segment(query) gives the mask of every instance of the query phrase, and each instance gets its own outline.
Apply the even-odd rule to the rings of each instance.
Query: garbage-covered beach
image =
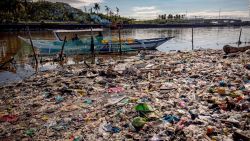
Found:
[[[103,140],[150,140],[154,141],[167,140],[182,141],[187,140],[191,141],[196,140],[220,141],[225,140],[237,140],[250,141],[250,115],[249,111],[250,105],[250,51],[235,53],[227,55],[221,50],[209,50],[199,50],[187,52],[142,52],[138,55],[119,60],[107,59],[98,59],[97,64],[81,65],[73,65],[65,66],[57,70],[41,72],[27,79],[0,87],[0,140],[59,140],[80,141]]]

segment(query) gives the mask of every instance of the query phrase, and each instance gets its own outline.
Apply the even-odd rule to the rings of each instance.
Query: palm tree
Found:
[[[117,16],[119,16],[119,9],[120,8],[116,7]]]
[[[114,13],[111,9],[109,12],[111,18],[114,14]]]
[[[85,5],[84,8],[84,12],[87,13],[87,9]]]
[[[8,10],[8,6],[9,4],[7,0],[1,0],[0,3],[0,11],[4,11],[7,12]]]
[[[7,3],[8,11],[13,14],[15,13],[16,9],[17,1],[15,0],[9,0]]]
[[[91,15],[93,11],[91,7],[89,10],[89,11]]]
[[[24,3],[25,11],[27,11],[28,4],[27,0],[24,0]]]
[[[97,3],[95,3],[93,8],[94,8],[98,15],[98,11],[100,10],[100,5]]]
[[[105,10],[107,13],[107,17],[109,14],[110,8],[107,6],[105,6]]]

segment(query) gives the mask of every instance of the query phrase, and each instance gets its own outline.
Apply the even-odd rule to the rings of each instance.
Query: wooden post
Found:
[[[121,36],[121,27],[119,25],[119,48],[120,46],[119,51],[121,55],[122,53],[122,49]]]
[[[33,43],[31,36],[31,34],[29,28],[30,27],[27,27],[29,35],[30,42],[33,52],[36,63],[37,65],[38,63],[37,56],[34,48]]]
[[[40,56],[40,64],[42,64],[43,60],[42,61],[42,56]]]
[[[194,31],[192,27],[192,50],[194,50]]]
[[[90,48],[92,56],[92,64],[96,63],[95,62],[95,54],[94,43],[93,30],[91,26],[91,44]]]
[[[64,39],[64,40],[60,54],[60,61],[64,60],[63,59],[63,56],[64,48],[66,41],[66,35]]]
[[[242,29],[241,27],[240,31],[239,40],[238,39],[238,44],[239,46],[242,42],[241,41]]]
[[[109,25],[109,36],[110,40],[108,44],[109,44],[109,52],[111,52],[112,46],[112,36],[111,25]]]
[[[91,45],[90,46],[91,54],[94,55],[94,44],[93,31],[92,27],[91,26]]]

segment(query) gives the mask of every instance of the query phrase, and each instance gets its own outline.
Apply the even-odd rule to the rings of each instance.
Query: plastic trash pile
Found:
[[[0,88],[0,140],[68,140],[72,141],[91,140],[150,140],[154,141],[165,140],[234,140],[238,139],[245,140],[250,140],[250,72],[249,68],[250,60],[250,56],[244,53],[240,53],[236,55],[229,55],[225,56],[221,50],[200,50],[192,52],[180,52],[170,53],[152,52],[148,54],[144,52],[143,56],[134,56],[121,60],[114,60],[112,59],[99,61],[98,65],[92,65],[91,69],[83,65],[67,66],[58,71],[53,71],[41,72],[37,75],[17,83],[9,84]]]

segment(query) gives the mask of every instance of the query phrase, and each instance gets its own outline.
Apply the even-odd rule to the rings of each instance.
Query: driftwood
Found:
[[[242,47],[233,47],[229,45],[225,45],[223,48],[224,52],[227,54],[241,52],[245,52],[246,50],[250,49],[250,46]]]
[[[235,140],[249,141],[250,139],[250,138],[249,134],[245,133],[245,134],[238,131],[235,131],[233,135],[234,140]]]

